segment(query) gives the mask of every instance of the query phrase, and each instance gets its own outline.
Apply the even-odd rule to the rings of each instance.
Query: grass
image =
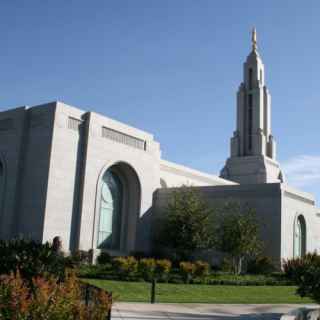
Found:
[[[230,303],[241,304],[269,304],[311,303],[312,301],[306,298],[301,298],[295,294],[296,287],[292,286],[229,286],[211,285],[177,284],[159,283],[156,287],[156,301],[166,303],[209,303],[226,304]],[[145,282],[129,282],[95,279],[82,279],[86,282],[112,292],[116,301],[135,302],[150,302],[150,284]]]

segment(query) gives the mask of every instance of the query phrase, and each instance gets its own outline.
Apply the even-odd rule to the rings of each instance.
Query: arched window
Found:
[[[137,233],[137,229],[140,222],[141,187],[139,178],[135,170],[130,164],[119,161],[102,169],[97,186],[95,219],[93,239],[93,243],[96,248],[103,250],[108,251],[112,254],[127,254],[136,249],[136,238],[140,237],[142,233]]]
[[[123,195],[123,186],[121,181],[119,177],[115,172],[108,170],[104,175],[102,179],[100,207],[99,225],[98,234],[98,248],[105,249],[120,250],[120,241],[122,213]]]
[[[300,214],[296,219],[294,229],[294,257],[301,257],[305,255],[306,251],[306,225],[304,217]]]

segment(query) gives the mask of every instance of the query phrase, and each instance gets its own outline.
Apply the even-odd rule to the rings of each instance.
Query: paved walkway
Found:
[[[134,303],[116,303],[113,307],[112,316],[112,320],[186,320],[246,320],[244,319],[255,320],[259,319],[268,320],[276,320],[280,319],[281,315],[291,310],[301,307],[301,305],[260,305],[212,304],[158,304]]]

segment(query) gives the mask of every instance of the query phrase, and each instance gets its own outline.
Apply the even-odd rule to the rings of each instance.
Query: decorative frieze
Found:
[[[110,128],[104,127],[102,127],[102,137],[105,138],[112,140],[116,142],[124,144],[134,148],[146,151],[146,141],[143,140],[129,135],[115,130]]]
[[[82,121],[78,119],[72,117],[68,117],[68,124],[67,124],[69,129],[77,131],[81,130],[80,129],[80,127],[82,123]]]

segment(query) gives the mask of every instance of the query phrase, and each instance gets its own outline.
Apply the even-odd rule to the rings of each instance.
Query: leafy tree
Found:
[[[168,205],[164,219],[160,225],[160,230],[156,241],[162,245],[163,247],[171,249],[179,260],[190,259],[195,251],[208,249],[212,247],[213,242],[212,221],[214,215],[212,209],[208,206],[206,202],[201,199],[196,191],[190,187],[184,186],[173,192],[172,199]]]
[[[240,204],[236,202],[230,202],[223,206],[220,217],[220,222],[217,226],[215,233],[215,245],[216,249],[229,255],[232,261],[233,269],[235,273],[241,273],[242,271],[244,258],[253,257],[259,253],[262,247],[262,243],[259,237],[259,224],[257,220],[255,211],[253,209],[246,207],[242,208]]]

